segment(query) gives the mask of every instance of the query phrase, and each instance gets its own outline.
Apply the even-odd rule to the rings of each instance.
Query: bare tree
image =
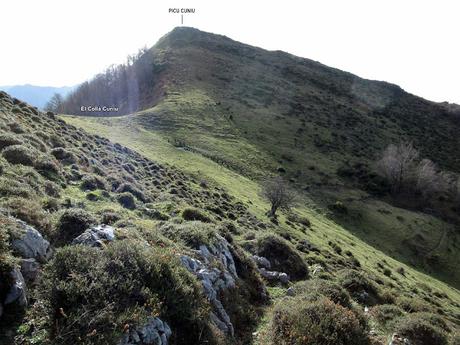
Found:
[[[414,186],[415,190],[421,194],[425,198],[430,196],[434,193],[439,191],[444,188],[443,183],[443,176],[440,174],[438,174],[438,170],[435,163],[428,159],[424,159],[419,162],[415,170],[414,175]]]
[[[291,190],[287,184],[280,176],[272,178],[266,179],[263,184],[262,187],[261,195],[270,202],[271,206],[270,210],[266,213],[270,217],[275,217],[278,209],[282,209],[287,210],[291,208],[294,204],[296,200],[296,196],[295,192]]]
[[[45,111],[50,111],[55,112],[57,113],[62,111],[63,99],[62,95],[58,93],[54,93],[54,94],[51,98],[46,104],[44,108]]]
[[[410,179],[415,164],[419,154],[417,150],[413,147],[412,143],[402,142],[397,145],[390,144],[383,153],[382,158],[377,162],[378,173],[387,179],[391,186],[393,193],[399,193]]]

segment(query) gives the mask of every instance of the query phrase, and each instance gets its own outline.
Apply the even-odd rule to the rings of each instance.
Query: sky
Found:
[[[413,1],[409,0],[333,0],[233,1],[199,0],[192,1],[136,0],[123,1],[115,0],[2,0],[0,15],[1,48],[0,53],[0,85],[32,84],[46,86],[71,86],[87,80],[110,65],[124,62],[127,56],[146,46],[150,47],[162,36],[181,24],[180,14],[169,14],[169,8],[195,8],[195,13],[184,15],[184,25],[227,36],[233,39],[270,50],[281,50],[356,74],[363,78],[388,81],[399,85],[407,91],[430,100],[460,103],[460,19],[460,1],[454,0]]]

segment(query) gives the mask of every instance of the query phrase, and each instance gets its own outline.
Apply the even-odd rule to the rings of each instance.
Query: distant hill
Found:
[[[27,85],[0,86],[0,90],[6,91],[11,95],[41,109],[45,106],[49,99],[56,93],[66,96],[75,86],[54,87],[40,86],[25,84]]]

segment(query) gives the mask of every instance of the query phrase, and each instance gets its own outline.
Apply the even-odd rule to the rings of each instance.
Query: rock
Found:
[[[27,307],[27,296],[26,285],[23,277],[19,269],[15,268],[10,272],[10,278],[13,283],[10,288],[3,303],[5,305],[11,304],[16,302],[18,306],[23,307]]]
[[[168,324],[160,319],[156,317],[148,317],[147,322],[143,325],[130,330],[128,333],[126,333],[118,343],[118,345],[135,345],[139,344],[168,345],[168,340],[172,333],[170,328]]]
[[[21,262],[21,273],[24,279],[28,282],[34,282],[38,276],[40,265],[35,259],[31,258],[29,259],[23,259]]]
[[[214,243],[210,245],[201,245],[196,253],[202,260],[198,260],[186,255],[182,255],[180,259],[185,268],[194,274],[201,281],[205,295],[208,299],[213,307],[213,311],[211,314],[211,320],[219,330],[226,334],[234,335],[234,328],[229,316],[222,304],[219,298],[219,292],[228,289],[234,288],[236,285],[237,272],[233,256],[230,250],[230,244],[222,237],[218,236],[218,240]],[[212,265],[217,261],[221,264],[220,269]]]
[[[324,271],[324,268],[319,264],[315,264],[317,265],[314,265],[309,268],[311,272],[312,276],[314,276]]]
[[[388,345],[409,345],[411,344],[409,340],[408,339],[401,336],[395,333],[392,336],[390,341]]]
[[[108,225],[104,224],[92,227],[86,230],[72,241],[72,244],[81,244],[86,245],[92,247],[102,247],[105,242],[110,242],[115,239],[114,228]]]
[[[289,287],[286,292],[287,297],[288,296],[292,296],[291,297],[295,295],[295,289],[293,287]]]
[[[286,273],[282,272],[273,271],[269,271],[264,268],[260,268],[262,269],[259,269],[260,274],[266,279],[270,281],[279,281],[284,284],[287,284],[290,280],[289,276]]]
[[[51,251],[50,245],[48,241],[44,239],[40,233],[36,229],[24,222],[18,219],[12,218],[21,228],[23,232],[20,237],[15,239],[11,242],[11,246],[14,252],[26,259],[31,258],[35,259],[39,262],[45,262],[50,257]]]
[[[269,260],[266,258],[261,256],[253,255],[253,259],[257,265],[258,267],[263,268],[269,269],[271,268],[271,264]]]

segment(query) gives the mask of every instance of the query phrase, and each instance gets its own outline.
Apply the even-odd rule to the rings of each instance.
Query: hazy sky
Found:
[[[184,16],[184,25],[228,36],[239,41],[271,50],[282,50],[351,72],[365,78],[383,80],[398,84],[407,91],[435,101],[447,101],[460,103],[460,1],[435,0],[431,1],[391,0],[372,0],[234,1],[201,0],[191,1],[134,0],[125,1],[109,0],[2,0],[0,11],[0,85],[22,84],[26,83],[49,86],[73,85],[88,79],[111,64],[123,62],[128,54],[134,53],[143,46],[151,46],[164,34],[180,24],[180,15],[167,14],[169,7],[195,8],[197,13]]]

